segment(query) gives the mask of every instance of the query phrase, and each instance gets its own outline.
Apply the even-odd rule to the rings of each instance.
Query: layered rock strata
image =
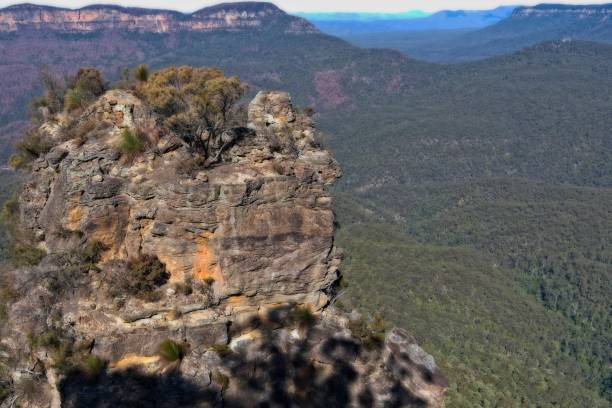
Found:
[[[32,176],[20,195],[21,228],[48,254],[39,266],[13,271],[11,289],[22,294],[9,306],[9,321],[0,345],[14,359],[7,359],[15,384],[34,380],[41,391],[37,400],[29,399],[25,406],[163,406],[231,407],[280,406],[347,407],[442,406],[447,383],[434,362],[405,331],[393,329],[384,340],[369,332],[359,315],[346,315],[329,306],[337,282],[340,255],[334,244],[334,218],[327,186],[340,176],[340,169],[329,153],[316,143],[316,132],[309,117],[294,110],[288,93],[260,92],[248,107],[248,127],[227,130],[212,146],[219,158],[212,166],[195,165],[192,150],[178,138],[155,127],[157,119],[137,97],[126,91],[109,91],[82,114],[78,123],[89,124],[87,134],[64,141],[62,120],[44,124],[42,129],[57,145],[32,165]],[[171,275],[154,300],[116,293],[113,287],[125,272],[126,262],[146,256],[158,258]],[[118,147],[125,130],[137,131],[148,141],[148,150],[138,155],[120,154]],[[94,243],[102,250],[94,265],[74,265],[70,260],[75,251]],[[63,339],[69,339],[73,351],[90,357],[83,368],[64,368]],[[181,347],[174,360],[161,351],[160,345],[169,339]],[[103,373],[92,374],[92,357],[108,363]],[[19,393],[12,402],[27,400]]]
[[[46,30],[62,32],[92,32],[100,30],[121,30],[156,33],[169,33],[183,30],[196,31],[260,29],[279,23],[286,24],[286,32],[299,34],[318,32],[308,21],[300,18],[289,16],[271,3],[247,2],[249,3],[228,3],[202,9],[190,14],[184,14],[176,11],[117,7],[119,6],[98,5],[90,6],[75,10],[27,4],[8,7],[0,10],[0,32],[12,32],[28,30]]]

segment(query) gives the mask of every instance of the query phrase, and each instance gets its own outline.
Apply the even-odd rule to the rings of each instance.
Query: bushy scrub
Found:
[[[134,155],[144,150],[144,142],[139,132],[132,130],[128,129],[124,129],[121,134],[121,138],[119,147],[122,153],[129,155]]]
[[[19,207],[17,197],[18,196],[14,195],[5,202],[0,211],[0,227],[4,228],[4,231],[9,241],[9,252],[10,260],[17,266],[30,266],[37,265],[47,253],[43,250],[35,246],[31,237],[21,231],[18,227],[18,217]]]
[[[100,358],[93,355],[89,355],[85,357],[83,363],[83,367],[88,376],[93,377],[97,377],[104,371],[105,367],[105,362]]]
[[[221,70],[206,68],[196,68],[185,66],[167,68],[155,72],[142,81],[138,89],[138,93],[146,102],[163,120],[163,125],[180,137],[196,152],[207,159],[211,152],[211,146],[217,142],[222,132],[230,126],[237,101],[242,97],[247,88],[237,77],[226,77]]]
[[[221,389],[221,392],[223,392],[229,387],[230,379],[230,378],[218,370],[214,370],[212,373],[211,378],[212,382],[216,385]]]
[[[311,310],[307,307],[298,307],[292,312],[291,316],[291,320],[300,326],[308,326],[312,325],[316,321],[316,317]]]
[[[145,65],[138,65],[134,70],[134,78],[138,81],[142,82],[146,82],[148,80],[149,76],[149,70],[147,66]]]
[[[166,270],[165,266],[156,256],[144,255],[139,258],[132,259],[123,267],[117,266],[109,276],[108,284],[112,295],[117,296],[125,295],[138,297],[142,299],[151,301],[156,300],[157,289],[168,281],[170,275]]]
[[[17,170],[25,169],[33,160],[50,151],[53,146],[52,141],[44,134],[38,130],[29,130],[22,139],[16,146],[16,153],[9,158],[9,165]]]
[[[232,354],[233,352],[231,348],[226,344],[223,344],[219,343],[212,346],[211,345],[211,350],[215,352],[219,357],[223,358],[228,356]]]
[[[158,353],[162,359],[168,362],[174,362],[180,360],[183,356],[183,349],[181,345],[174,341],[169,339],[165,339],[160,345],[159,348]]]

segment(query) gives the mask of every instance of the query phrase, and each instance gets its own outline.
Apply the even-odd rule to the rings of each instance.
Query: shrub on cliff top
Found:
[[[205,158],[209,156],[212,145],[217,143],[222,133],[227,127],[236,102],[240,99],[246,90],[246,86],[242,84],[237,77],[226,77],[221,70],[206,68],[196,68],[185,66],[167,68],[152,73],[146,82],[142,82],[137,92],[157,114],[164,118],[164,125],[178,135],[193,149]]]
[[[40,156],[49,152],[53,145],[52,141],[48,137],[38,130],[29,130],[22,139],[16,146],[16,152],[9,160],[9,165],[17,170],[27,168],[31,162]]]
[[[149,76],[149,71],[147,66],[141,64],[134,69],[134,78],[139,81],[141,82],[145,82],[148,80]]]

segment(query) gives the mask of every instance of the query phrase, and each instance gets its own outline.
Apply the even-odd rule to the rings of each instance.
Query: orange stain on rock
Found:
[[[219,283],[223,281],[223,277],[212,250],[208,244],[210,236],[199,238],[197,242],[196,251],[193,260],[193,276],[194,278],[202,281],[211,279]]]
[[[233,295],[235,296],[230,296],[227,300],[227,304],[234,306],[239,305],[246,304],[247,299],[246,296],[242,295]]]
[[[80,229],[80,224],[83,217],[83,210],[80,204],[80,194],[76,193],[70,200],[70,209],[68,210],[67,223],[66,228],[72,231],[76,231]]]
[[[134,354],[128,354],[118,361],[110,364],[109,367],[111,369],[126,369],[138,366],[144,366],[158,363],[161,358],[158,356],[142,356]]]

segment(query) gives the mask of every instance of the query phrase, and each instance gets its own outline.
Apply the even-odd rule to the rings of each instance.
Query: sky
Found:
[[[275,0],[271,1],[287,12],[331,12],[335,11],[346,12],[403,12],[416,9],[431,12],[446,9],[463,9],[478,10],[495,8],[500,5],[529,5],[541,3],[544,1],[526,1],[472,0],[347,0]],[[92,0],[88,1],[78,0],[51,0],[45,1],[35,0],[29,1],[22,1],[71,8],[75,8],[94,3],[116,4],[131,6],[180,10],[184,12],[191,12],[207,6],[225,2],[222,0],[182,0],[178,2],[169,2],[165,0]],[[586,2],[582,1],[558,0],[552,3],[581,4],[610,3],[612,0],[594,0]],[[20,1],[0,0],[0,8],[22,2]]]

